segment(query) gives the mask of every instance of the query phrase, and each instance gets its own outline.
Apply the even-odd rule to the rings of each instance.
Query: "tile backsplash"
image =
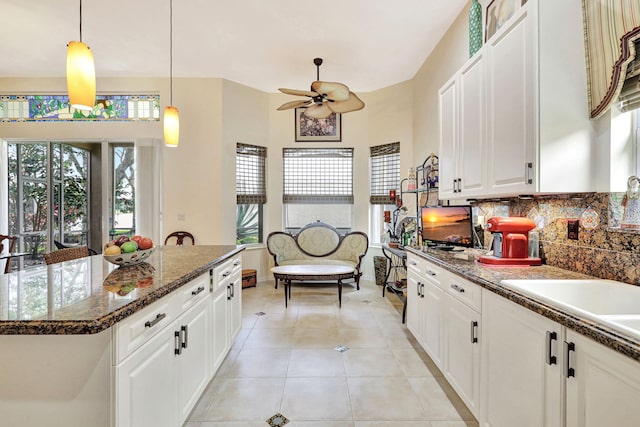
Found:
[[[528,217],[536,223],[540,241],[543,263],[596,277],[640,285],[640,231],[623,230],[619,226],[623,208],[621,204],[624,193],[586,193],[566,195],[538,196],[531,200],[512,199],[496,201],[479,201],[474,204],[474,216],[482,215],[485,220],[494,216],[513,216]],[[567,239],[567,219],[579,219],[579,231],[577,240]],[[490,242],[491,234],[484,231],[484,242]]]

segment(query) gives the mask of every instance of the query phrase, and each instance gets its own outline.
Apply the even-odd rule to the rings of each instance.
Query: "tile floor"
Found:
[[[398,303],[394,296],[382,299],[381,288],[368,281],[362,281],[360,292],[351,285],[344,286],[342,309],[338,308],[336,285],[294,285],[289,307],[285,310],[282,286],[276,291],[271,280],[243,290],[243,327],[229,354],[183,427],[266,427],[268,419],[279,413],[288,419],[287,427],[477,427],[478,423],[446,382],[439,371],[401,322]],[[343,345],[349,349],[342,352],[335,349]]]

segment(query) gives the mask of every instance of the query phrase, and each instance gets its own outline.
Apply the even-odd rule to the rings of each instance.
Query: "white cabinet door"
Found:
[[[439,91],[439,121],[440,125],[439,168],[439,199],[454,198],[457,192],[457,183],[458,173],[457,166],[458,162],[457,133],[459,124],[457,118],[457,75],[453,75],[455,76],[445,83]]]
[[[423,347],[437,366],[442,369],[443,359],[443,318],[445,293],[439,287],[427,280],[426,280],[422,289],[423,297],[423,305],[422,326],[423,334],[421,342]]]
[[[531,193],[535,191],[533,183],[535,137],[534,126],[536,116],[534,95],[533,50],[531,32],[528,26],[532,24],[528,13],[523,13],[510,23],[506,30],[490,40],[486,46],[488,89],[487,93],[488,145],[487,161],[488,165],[488,194],[506,194]]]
[[[445,311],[443,325],[443,338],[445,349],[442,369],[446,378],[473,414],[478,417],[480,382],[480,315],[475,311],[447,294],[445,301]]]
[[[242,287],[241,289],[242,280],[240,271],[238,270],[237,274],[234,274],[231,279],[229,284],[230,294],[230,299],[228,300],[229,306],[229,334],[230,346],[241,329],[242,323]]]
[[[573,369],[566,381],[567,405],[567,427],[598,426],[634,427],[640,426],[640,412],[638,408],[640,401],[640,362],[624,356],[568,329],[566,341],[574,347],[568,351],[569,361],[568,368]]]
[[[178,358],[175,353],[177,343],[172,326],[164,330],[139,348],[119,365],[115,367],[115,405],[116,427],[176,427],[182,423],[179,419],[180,411],[178,405],[178,399],[179,381],[177,363]]]
[[[473,58],[464,65],[458,73],[458,93],[459,97],[458,108],[458,120],[459,124],[458,141],[458,192],[463,196],[472,196],[484,194],[486,190],[485,158],[486,154],[486,98],[485,77],[484,50],[480,50]]]
[[[210,302],[208,298],[202,299],[186,313],[178,319],[178,327],[182,336],[180,354],[178,358],[179,366],[181,420],[185,420],[207,385],[210,377],[209,336],[210,321],[209,316],[209,306]]]
[[[423,303],[421,296],[422,283],[418,283],[419,277],[412,272],[411,269],[408,269],[407,276],[407,291],[406,326],[420,344],[422,341],[422,315],[423,311],[422,307]]]
[[[481,370],[482,398],[480,417],[480,424],[484,427],[541,427],[559,427],[563,425],[562,413],[563,401],[562,352],[561,348],[563,328],[558,324],[485,289],[482,289],[482,366]],[[616,425],[604,423],[599,425]]]
[[[213,293],[211,297],[211,337],[212,341],[211,352],[211,365],[212,373],[215,373],[224,359],[230,347],[229,329],[228,298],[230,293],[228,287],[224,285],[218,287]]]

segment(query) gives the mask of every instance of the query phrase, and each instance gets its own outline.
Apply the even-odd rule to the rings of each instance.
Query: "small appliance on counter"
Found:
[[[541,265],[541,259],[537,257],[529,257],[529,232],[537,226],[532,220],[522,217],[492,217],[487,222],[486,229],[492,233],[493,237],[493,246],[492,244],[493,255],[482,255],[478,257],[478,261],[484,264],[499,266],[522,266]]]

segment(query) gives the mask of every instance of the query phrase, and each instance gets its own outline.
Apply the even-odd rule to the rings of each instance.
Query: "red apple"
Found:
[[[139,249],[144,250],[149,249],[153,247],[153,243],[152,239],[146,237],[142,237],[138,243],[138,245]]]
[[[132,237],[131,236],[130,240],[136,242],[138,245],[141,238],[142,240],[142,236],[138,235],[136,235]]]

